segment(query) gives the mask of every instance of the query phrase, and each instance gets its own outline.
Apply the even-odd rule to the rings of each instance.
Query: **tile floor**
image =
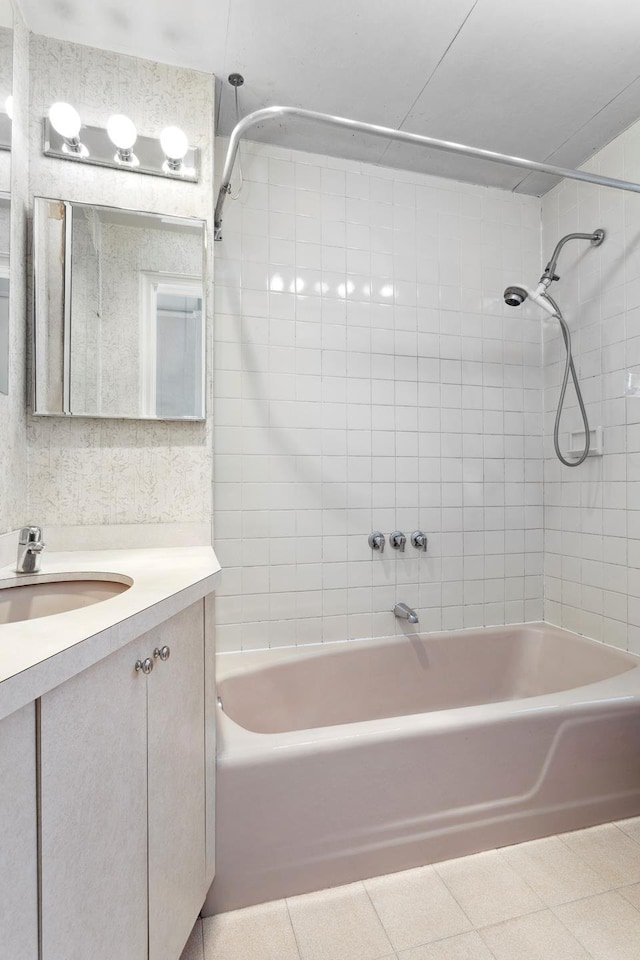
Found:
[[[180,960],[640,960],[640,817],[548,838],[240,910],[198,922]]]

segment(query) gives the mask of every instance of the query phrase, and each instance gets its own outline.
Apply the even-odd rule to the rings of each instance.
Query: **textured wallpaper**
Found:
[[[2,453],[2,468],[0,472],[0,534],[13,529],[24,521],[28,509],[27,502],[25,367],[26,307],[25,287],[26,281],[26,243],[28,168],[29,161],[27,135],[29,68],[28,31],[20,16],[16,14],[14,34],[13,83],[14,102],[13,145],[11,172],[11,189],[13,210],[11,240],[11,292],[9,344],[9,395],[0,395],[0,449]]]
[[[213,200],[213,78],[208,75],[32,35],[30,44],[31,64],[30,194],[132,208],[171,215],[200,217],[211,223]],[[211,399],[207,398],[209,418],[206,423],[164,423],[30,418],[28,425],[28,471],[29,514],[37,523],[81,524],[209,521],[211,514],[212,433],[211,424]],[[44,157],[41,152],[41,120],[53,101],[63,99],[76,105],[86,123],[105,125],[110,113],[123,112],[133,119],[141,135],[156,135],[168,124],[179,124],[203,153],[200,184],[169,182],[158,178],[73,164]],[[210,333],[212,296],[208,296],[208,328]]]

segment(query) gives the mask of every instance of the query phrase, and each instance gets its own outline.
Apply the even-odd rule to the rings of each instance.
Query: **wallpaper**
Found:
[[[45,196],[124,207],[165,214],[206,219],[210,226],[213,203],[213,80],[212,76],[33,35],[30,44],[31,65],[30,196]],[[30,517],[40,524],[93,524],[209,521],[211,516],[212,429],[210,397],[207,423],[168,423],[30,418],[28,424],[28,497]],[[191,142],[201,147],[202,170],[199,184],[173,183],[158,178],[74,164],[44,157],[41,152],[41,120],[54,100],[65,100],[77,106],[85,122],[104,125],[112,112],[123,112],[132,118],[140,134],[157,136],[164,126],[174,123],[185,129]],[[210,295],[207,322],[210,332],[212,299]]]
[[[13,213],[10,243],[11,251],[11,290],[9,344],[9,395],[0,395],[0,449],[2,453],[2,468],[0,472],[0,534],[14,529],[25,521],[28,510],[27,504],[25,367],[26,313],[26,300],[25,291],[27,271],[26,256],[28,169],[29,158],[27,132],[29,69],[29,33],[20,16],[16,13],[14,27],[13,86],[14,101],[13,144],[11,171],[11,188]]]

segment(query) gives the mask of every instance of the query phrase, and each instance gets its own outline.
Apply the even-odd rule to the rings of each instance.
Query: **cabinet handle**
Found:
[[[154,659],[160,658],[160,660],[165,661],[169,659],[170,655],[170,649],[168,645],[165,645],[160,648],[156,647],[153,653]]]
[[[135,666],[136,673],[141,671],[146,675],[150,674],[153,668],[154,664],[150,658],[147,658],[143,661],[139,659],[136,661]]]

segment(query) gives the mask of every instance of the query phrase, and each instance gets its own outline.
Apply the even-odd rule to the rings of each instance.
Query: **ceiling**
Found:
[[[233,91],[225,79],[236,70],[247,79],[240,91],[240,113],[275,104],[299,106],[574,168],[640,116],[640,2],[631,0],[543,0],[273,0],[121,0],[21,0],[29,26],[37,33],[214,73],[218,79],[218,132],[229,133],[235,121]],[[554,185],[550,177],[518,170],[291,120],[253,129],[252,138],[308,150],[441,175],[539,195]]]
[[[0,27],[12,28],[13,22],[13,12],[10,0],[0,0]]]

